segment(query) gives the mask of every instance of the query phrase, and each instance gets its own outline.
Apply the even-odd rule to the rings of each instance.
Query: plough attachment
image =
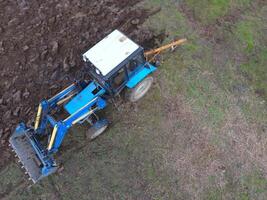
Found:
[[[148,62],[154,62],[157,55],[158,55],[164,51],[170,49],[174,50],[177,46],[184,44],[187,40],[188,39],[181,39],[177,40],[171,43],[155,49],[148,51],[147,50],[144,54]]]
[[[9,140],[10,145],[12,149],[15,153],[15,156],[18,157],[19,161],[22,165],[22,167],[27,171],[24,173],[29,175],[29,180],[31,180],[35,183],[42,178],[51,174],[55,172],[57,168],[56,164],[52,156],[49,156],[35,137],[34,130],[25,126],[26,125],[22,123],[17,126],[15,131],[12,135]]]

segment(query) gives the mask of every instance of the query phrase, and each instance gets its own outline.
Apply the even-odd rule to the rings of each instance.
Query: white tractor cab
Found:
[[[107,94],[112,97],[117,95],[126,87],[132,89],[129,95],[129,99],[134,102],[138,100],[145,95],[151,86],[153,81],[153,77],[147,76],[157,69],[156,67],[146,61],[144,54],[144,49],[130,39],[118,30],[115,30],[94,46],[85,53],[83,55],[83,59],[86,63],[90,76],[102,87],[106,90]]]

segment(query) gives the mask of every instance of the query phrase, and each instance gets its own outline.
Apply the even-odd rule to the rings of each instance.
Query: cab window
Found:
[[[112,76],[111,83],[112,88],[115,88],[116,89],[122,85],[126,80],[125,81],[126,76],[124,68],[123,68],[119,70],[113,78]]]
[[[135,59],[130,60],[130,61],[126,66],[126,67],[130,73],[131,72],[134,71],[136,68],[137,67],[145,62],[145,60],[143,54],[139,54],[139,55],[134,58]]]

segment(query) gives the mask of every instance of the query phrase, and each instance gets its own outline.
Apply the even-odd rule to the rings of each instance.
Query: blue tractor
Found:
[[[115,30],[94,46],[82,55],[85,63],[85,73],[89,74],[90,80],[84,79],[75,81],[71,85],[48,100],[42,100],[39,105],[35,123],[33,127],[20,123],[12,135],[9,140],[10,145],[13,150],[32,181],[35,183],[45,177],[55,172],[58,167],[54,159],[54,155],[59,149],[68,130],[75,124],[81,124],[85,122],[90,125],[89,138],[92,140],[105,131],[109,123],[106,119],[99,119],[97,112],[105,108],[108,102],[120,94],[123,90],[127,88],[127,96],[131,102],[135,102],[144,96],[152,85],[153,79],[151,75],[157,68],[148,61],[149,56],[151,59],[161,51],[179,44],[173,43],[168,46],[144,53],[144,49],[131,40],[118,30]],[[66,113],[68,117],[58,120],[57,114],[60,107]]]

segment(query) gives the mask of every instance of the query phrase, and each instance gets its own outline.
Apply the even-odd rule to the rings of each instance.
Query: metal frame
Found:
[[[69,95],[73,96],[83,90],[82,83],[76,82],[50,99],[41,101],[39,105],[38,111],[34,128],[28,127],[24,124],[20,123],[12,135],[9,140],[10,144],[29,175],[31,180],[35,182],[48,175],[56,171],[57,167],[52,155],[57,152],[68,130],[74,125],[82,121],[84,122],[89,116],[94,115],[96,111],[100,110],[106,107],[107,103],[104,99],[100,97],[98,93],[94,94],[94,98],[92,99],[85,105],[65,119],[63,120],[56,121],[52,115],[52,111],[57,107],[70,99]],[[49,140],[46,148],[39,139],[38,135],[48,135]],[[47,133],[47,127],[49,126],[53,128],[52,133]],[[90,84],[94,84],[92,81]]]

